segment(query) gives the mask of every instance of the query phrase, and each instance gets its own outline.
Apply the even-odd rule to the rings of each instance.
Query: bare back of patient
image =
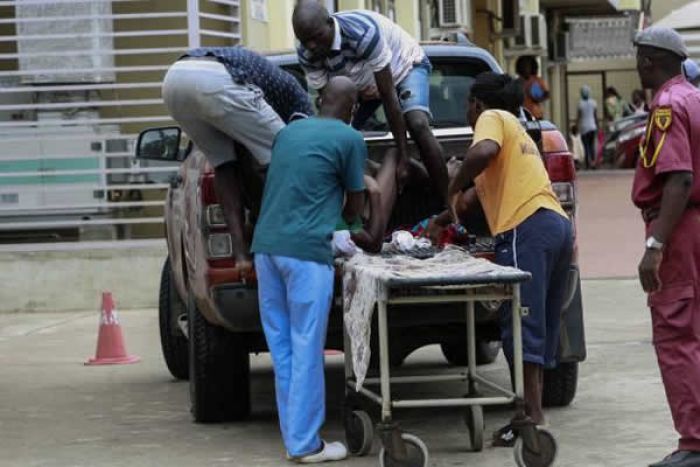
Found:
[[[369,207],[369,215],[363,229],[353,233],[351,237],[354,243],[363,250],[370,253],[378,253],[381,249],[394,206],[399,195],[398,190],[397,178],[398,152],[395,148],[390,148],[386,153],[379,167],[369,167],[377,172],[373,175],[365,175],[365,182]],[[417,161],[411,161],[409,183],[421,183],[429,179],[426,169]]]

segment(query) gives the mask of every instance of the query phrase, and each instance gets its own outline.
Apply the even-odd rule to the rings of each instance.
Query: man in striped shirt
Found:
[[[361,10],[342,12],[330,15],[324,6],[315,1],[306,0],[298,4],[293,15],[293,23],[295,34],[300,43],[298,50],[299,60],[311,88],[321,90],[325,87],[330,77],[340,75],[348,76],[360,89],[361,103],[353,121],[353,127],[360,129],[382,104],[399,152],[398,179],[402,185],[408,173],[407,129],[418,146],[423,161],[431,177],[434,190],[445,202],[448,182],[447,170],[440,146],[430,129],[429,84],[431,65],[422,48],[407,32],[384,16],[370,11]]]

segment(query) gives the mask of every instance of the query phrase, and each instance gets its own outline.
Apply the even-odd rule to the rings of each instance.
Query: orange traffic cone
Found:
[[[110,292],[102,292],[102,309],[98,337],[96,356],[88,360],[84,365],[98,365],[121,364],[135,363],[141,360],[138,356],[128,355],[125,348],[122,331],[117,316],[112,295]]]

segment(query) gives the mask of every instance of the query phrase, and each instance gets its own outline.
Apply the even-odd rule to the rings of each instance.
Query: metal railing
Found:
[[[23,233],[35,238],[47,231],[46,237],[62,240],[89,239],[124,239],[162,236],[164,195],[170,178],[179,167],[138,161],[132,157],[138,132],[148,127],[174,124],[164,107],[160,92],[162,79],[170,64],[189,48],[204,45],[230,46],[240,43],[240,0],[187,0],[186,6],[178,8],[147,0],[0,0],[0,142],[4,146],[0,158],[0,242],[23,241]]]

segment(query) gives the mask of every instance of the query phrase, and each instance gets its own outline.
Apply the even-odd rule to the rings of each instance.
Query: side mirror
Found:
[[[188,141],[183,141],[181,128],[177,127],[160,127],[146,130],[140,133],[136,147],[136,159],[151,160],[165,162],[183,161],[189,150],[191,143]]]

